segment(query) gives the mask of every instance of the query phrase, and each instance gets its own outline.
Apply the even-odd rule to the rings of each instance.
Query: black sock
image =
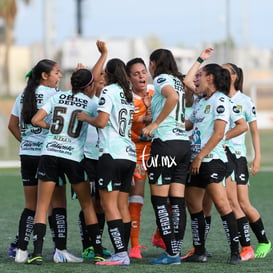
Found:
[[[61,250],[66,249],[67,237],[67,225],[66,208],[54,208],[52,211],[52,223],[54,231],[55,237],[55,247]]]
[[[118,220],[107,221],[109,235],[113,246],[115,251],[115,253],[126,251],[127,251],[126,246],[124,240],[124,225],[122,221],[122,219],[116,219]]]
[[[131,222],[127,222],[129,223],[124,223],[124,240],[125,248],[128,249],[129,242],[130,238],[131,228]]]
[[[205,220],[203,211],[201,211],[201,212],[193,214],[191,214],[191,226],[193,239],[193,243],[195,250],[195,254],[200,255],[206,254],[205,253]]]
[[[103,213],[96,213],[96,215],[97,217],[100,230],[100,234],[102,235],[103,233],[105,222],[105,214]]]
[[[169,197],[171,208],[171,212],[173,223],[174,231],[174,235],[176,240],[177,246],[177,253],[180,253],[183,242],[185,232],[186,224],[186,219],[185,202],[184,198],[180,197]]]
[[[103,256],[102,247],[101,237],[100,233],[99,226],[98,224],[92,224],[90,225],[86,225],[86,229],[88,233],[92,243],[92,245],[94,248],[95,255]]]
[[[51,237],[54,243],[54,247],[55,245],[55,234],[53,224],[52,215],[49,215],[48,218],[48,222],[51,234]]]
[[[205,219],[205,241],[207,238],[208,234],[210,230],[211,224],[211,216],[206,216]]]
[[[233,254],[238,254],[239,252],[239,242],[238,233],[237,222],[236,220],[233,212],[230,213],[226,215],[222,216],[221,217],[228,243],[230,247],[232,255]]]
[[[239,236],[239,240],[242,247],[249,246],[250,246],[250,241],[249,224],[246,216],[241,218],[237,219],[237,223]]]
[[[259,218],[256,222],[252,223],[250,223],[250,226],[256,237],[259,243],[267,243],[269,242],[266,236],[266,235],[263,223],[261,218]]]
[[[173,256],[177,254],[177,246],[175,237],[174,232],[173,222],[168,207],[168,197],[151,196],[151,201],[153,206],[156,219],[157,226],[161,235],[162,238],[166,246],[166,251],[169,255]]]
[[[19,227],[18,246],[21,250],[26,250],[31,236],[33,230],[34,222],[35,211],[25,208],[22,213],[20,219],[19,223]]]
[[[90,238],[88,233],[86,229],[86,227],[84,215],[82,209],[79,214],[78,222],[80,231],[80,235],[83,249],[83,251],[87,248],[91,246],[92,246],[91,238]]]
[[[33,255],[36,256],[41,256],[42,254],[43,243],[46,232],[46,224],[39,223],[35,223],[37,224],[34,224],[33,235],[34,248]]]

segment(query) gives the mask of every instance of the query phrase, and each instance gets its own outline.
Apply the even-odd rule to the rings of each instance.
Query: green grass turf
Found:
[[[273,256],[272,252],[264,259],[258,259],[250,261],[234,266],[226,263],[229,254],[229,250],[219,215],[213,209],[211,230],[208,236],[207,243],[207,248],[213,255],[209,260],[207,264],[197,264],[189,263],[173,266],[153,266],[148,264],[148,260],[158,255],[163,251],[151,245],[151,238],[155,228],[154,214],[150,203],[149,190],[147,185],[146,192],[145,203],[142,216],[142,226],[140,243],[148,248],[143,251],[143,260],[138,260],[132,259],[130,267],[104,267],[93,265],[90,261],[86,261],[82,264],[54,264],[51,259],[51,254],[53,246],[48,229],[45,240],[43,253],[44,257],[44,264],[39,266],[16,264],[13,259],[7,257],[7,248],[17,232],[18,220],[23,207],[23,194],[20,177],[20,173],[18,169],[0,169],[1,214],[0,215],[0,273],[18,272],[22,273],[27,272],[49,272],[53,273],[66,272],[79,272],[83,273],[88,272],[123,272],[132,273],[139,272],[143,273],[154,272],[186,272],[197,273],[204,272],[209,273],[230,272],[243,273],[272,272]],[[250,195],[253,205],[258,209],[262,216],[268,237],[273,241],[272,194],[272,172],[262,172],[251,178]],[[81,245],[79,233],[79,229],[77,225],[77,216],[79,209],[78,201],[74,201],[70,200],[69,186],[67,191],[68,203],[68,248],[74,255],[81,255]],[[192,246],[189,217],[188,216],[187,228],[183,247],[182,254],[186,253]],[[106,227],[103,238],[103,245],[112,250],[111,244],[108,238]],[[258,242],[251,231],[252,246],[256,248]],[[29,251],[33,249],[32,242],[30,242]]]

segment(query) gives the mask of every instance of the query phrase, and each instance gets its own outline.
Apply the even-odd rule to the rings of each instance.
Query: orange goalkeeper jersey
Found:
[[[133,94],[134,98],[134,108],[133,121],[131,131],[131,137],[133,142],[136,143],[143,142],[141,139],[141,134],[142,128],[146,126],[142,121],[143,118],[146,114],[146,107],[141,97],[135,94]],[[153,85],[148,85],[147,90],[147,94],[148,92],[149,96],[152,96],[154,92]]]

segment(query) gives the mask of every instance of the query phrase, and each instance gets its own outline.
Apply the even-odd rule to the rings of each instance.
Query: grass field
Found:
[[[54,264],[51,259],[51,254],[53,246],[49,231],[47,231],[47,235],[45,240],[43,253],[44,257],[44,264],[41,266],[35,266],[20,264],[16,264],[13,259],[7,257],[7,248],[17,232],[18,221],[23,205],[23,195],[20,177],[19,169],[0,169],[1,214],[0,215],[0,273],[18,272],[22,273],[29,272],[48,272],[52,273],[63,272],[75,273],[96,272],[108,273],[113,272],[125,272],[130,273],[139,272],[143,273],[154,272],[185,272],[198,273],[202,272],[211,273],[228,272],[245,273],[272,272],[273,256],[272,252],[264,259],[258,259],[250,261],[234,266],[226,263],[229,252],[229,248],[226,242],[225,236],[219,215],[213,210],[212,225],[207,242],[207,248],[213,255],[206,264],[200,264],[186,263],[175,266],[153,266],[148,264],[149,259],[156,256],[161,253],[161,250],[152,246],[150,241],[155,227],[154,217],[149,197],[149,190],[147,186],[146,191],[146,195],[144,209],[142,217],[142,227],[140,243],[148,248],[143,251],[143,260],[132,260],[130,267],[104,267],[93,265],[89,260],[81,264]],[[259,210],[263,218],[268,237],[273,241],[272,192],[272,180],[273,172],[261,172],[251,179],[250,194],[253,205]],[[67,193],[68,199],[68,248],[73,254],[81,255],[81,245],[79,233],[79,229],[77,225],[77,216],[79,209],[78,201],[74,201],[70,200],[70,193],[68,189]],[[188,220],[182,254],[183,254],[190,248],[192,243],[190,229],[190,224]],[[112,250],[111,242],[108,238],[107,229],[105,229],[103,240],[103,245]],[[255,249],[258,243],[253,233],[251,233],[252,244]],[[33,250],[31,241],[29,247],[29,251]]]

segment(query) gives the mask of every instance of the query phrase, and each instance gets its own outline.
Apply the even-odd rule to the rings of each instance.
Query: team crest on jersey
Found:
[[[158,82],[159,84],[165,82],[167,80],[164,78],[158,78],[157,80],[157,84]]]
[[[241,113],[242,111],[242,105],[237,105],[237,109],[238,108]]]
[[[216,110],[218,114],[221,114],[225,112],[225,107],[223,105],[219,105]]]
[[[105,99],[102,97],[101,96],[99,103],[98,103],[100,106],[105,104]]]
[[[206,114],[208,114],[210,112],[211,106],[210,105],[206,105],[204,112]]]
[[[254,105],[252,108],[252,112],[255,116],[256,114],[256,109]]]

